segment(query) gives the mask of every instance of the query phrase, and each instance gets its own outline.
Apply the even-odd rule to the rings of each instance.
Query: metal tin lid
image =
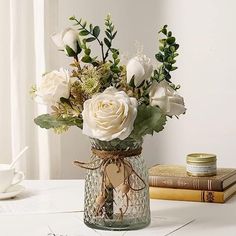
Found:
[[[192,154],[188,154],[187,157],[187,161],[192,162],[199,162],[203,163],[210,162],[215,162],[216,160],[216,156],[215,154],[201,153],[190,153]]]

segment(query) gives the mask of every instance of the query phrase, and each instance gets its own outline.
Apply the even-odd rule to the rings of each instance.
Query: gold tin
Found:
[[[188,154],[186,160],[187,158],[187,163],[186,170],[188,175],[193,176],[212,176],[216,175],[217,169],[216,160],[217,162],[216,156],[215,154],[201,153],[191,153],[193,154]]]

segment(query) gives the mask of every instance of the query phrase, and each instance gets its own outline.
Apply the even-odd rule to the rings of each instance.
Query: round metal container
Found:
[[[186,170],[187,170],[187,174],[191,176],[212,176],[216,175],[217,170],[216,159],[217,161],[216,156],[215,154],[201,153],[191,153],[193,154],[188,154],[186,159],[187,163]]]

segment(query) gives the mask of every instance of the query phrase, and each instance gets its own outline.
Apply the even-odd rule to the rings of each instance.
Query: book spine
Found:
[[[152,199],[174,200],[187,201],[206,202],[220,203],[224,203],[225,202],[224,197],[224,192],[208,191],[195,190],[181,189],[164,188],[156,187],[149,187],[150,197]]]
[[[191,178],[179,177],[180,178],[175,177],[157,176],[149,176],[149,185],[153,187],[175,188],[185,189],[202,190],[219,191],[223,191],[223,186],[221,181],[217,180],[212,180],[199,178],[195,177]]]

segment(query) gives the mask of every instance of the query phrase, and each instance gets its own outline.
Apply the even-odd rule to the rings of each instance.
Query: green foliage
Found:
[[[99,38],[98,37],[100,33],[100,29],[99,26],[95,26],[93,29],[93,31],[92,31],[95,38]],[[91,27],[90,30],[92,29]]]
[[[104,38],[104,42],[107,47],[107,50],[105,54],[105,60],[106,60],[109,54],[109,51],[112,51],[111,48],[112,50],[112,42],[115,37],[116,37],[117,31],[115,31],[115,27],[111,20],[111,15],[110,17],[109,13],[105,19],[105,24],[106,28],[105,31],[106,37]],[[117,50],[117,51],[119,50],[113,48],[113,52],[115,53],[115,50]],[[114,58],[114,55],[111,56]]]
[[[86,55],[82,57],[81,61],[85,63],[92,63],[92,61],[93,61],[91,57],[87,55]]]
[[[160,109],[157,107],[143,104],[138,107],[138,111],[136,119],[134,125],[134,129],[132,133],[131,132],[131,137],[135,139],[139,139],[144,136],[144,135],[149,134],[153,135],[153,131],[158,132],[164,129],[164,126],[166,122],[166,116],[162,114]]]
[[[75,21],[75,26],[80,26],[80,28],[78,28],[80,37],[81,36],[85,38],[82,41],[81,47],[83,50],[85,55],[82,57],[82,61],[85,63],[91,63],[91,64],[95,63],[95,61],[91,56],[90,58],[90,53],[88,53],[88,48],[86,43],[88,43],[92,42],[96,40],[101,47],[102,53],[102,58],[104,62],[104,57],[103,42],[98,38],[100,33],[100,27],[98,26],[93,27],[92,23],[91,25],[90,23],[88,27],[87,24],[87,22],[82,20],[83,19],[78,20],[73,16],[69,18],[70,20]],[[87,36],[89,37],[86,37]]]
[[[42,128],[48,129],[53,128],[58,128],[66,126],[76,126],[80,128],[82,128],[82,123],[83,125],[82,119],[77,117],[71,117],[65,118],[59,117],[59,118],[55,116],[48,114],[43,114],[34,119],[34,122]]]
[[[154,132],[159,132],[163,129],[166,122],[167,116],[163,114],[158,106],[150,106],[149,95],[150,87],[154,79],[158,82],[165,80],[169,82],[171,87],[176,90],[179,89],[179,85],[175,86],[171,81],[171,71],[178,69],[175,65],[178,54],[177,51],[179,47],[171,31],[168,30],[166,25],[158,32],[165,36],[160,39],[159,51],[155,55],[156,60],[161,64],[154,71],[151,80],[143,81],[139,87],[134,87],[134,76],[127,85],[126,70],[125,66],[120,66],[119,50],[113,47],[113,41],[117,34],[113,23],[109,14],[105,19],[105,36],[102,41],[99,37],[101,34],[101,30],[99,26],[94,26],[81,19],[77,20],[73,15],[70,20],[74,21],[76,26],[82,39],[78,44],[78,53],[73,51],[69,46],[66,46],[67,54],[75,58],[73,65],[75,69],[72,72],[72,77],[77,78],[77,82],[78,86],[73,87],[69,98],[61,98],[60,102],[53,108],[54,112],[51,114],[46,114],[39,116],[33,121],[42,128],[48,129],[52,128],[59,133],[65,131],[71,126],[83,127],[83,121],[81,115],[83,108],[83,103],[94,95],[99,92],[103,92],[107,87],[112,86],[123,89],[130,96],[136,98],[139,104],[136,118],[134,124],[134,128],[131,134],[128,138],[130,140],[139,140],[147,134],[153,135]],[[98,43],[101,49],[102,56],[102,60],[97,60],[97,58],[91,56],[91,50],[89,44],[95,41]],[[83,50],[81,61],[85,63],[91,63],[93,67],[85,65],[81,68],[77,55]],[[121,140],[117,139],[109,143],[113,145],[118,145]]]
[[[83,19],[77,20],[75,16],[73,16],[69,18],[71,21],[75,21],[75,26],[79,26],[81,28],[78,28],[80,36],[84,37],[83,43],[82,43],[81,47],[84,49],[85,55],[82,60],[82,61],[86,63],[90,63],[94,64],[95,62],[85,51],[87,48],[86,42],[87,44],[96,40],[100,46],[101,48],[102,55],[102,59],[103,63],[105,63],[107,59],[112,48],[112,42],[115,37],[117,33],[117,31],[114,32],[114,28],[115,28],[111,20],[111,19],[110,15],[108,15],[105,20],[105,27],[106,25],[105,34],[106,36],[103,41],[99,39],[100,31],[101,31],[99,26],[94,26],[91,24],[88,26],[87,22],[82,20]],[[112,70],[117,72],[120,70],[117,66],[117,61],[114,61],[113,65]],[[106,45],[107,49],[105,53],[104,51],[104,45]]]
[[[92,42],[97,39],[94,37],[88,37],[90,38],[86,38],[86,42]]]
[[[168,25],[164,25],[162,29],[158,32],[163,34],[165,38],[160,39],[159,42],[160,42],[159,51],[155,56],[156,60],[160,62],[160,66],[155,70],[152,79],[156,80],[159,82],[164,79],[169,82],[170,82],[171,77],[170,72],[175,70],[178,68],[173,64],[177,63],[175,59],[178,55],[177,51],[180,45],[176,43],[176,39],[172,36],[172,32],[167,29]]]
[[[73,57],[77,55],[76,54],[72,48],[71,48],[67,45],[66,44],[65,49],[69,57]]]

